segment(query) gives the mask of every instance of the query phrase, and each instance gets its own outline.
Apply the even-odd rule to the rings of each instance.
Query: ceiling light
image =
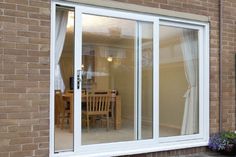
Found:
[[[110,55],[107,59],[108,62],[112,62],[113,60],[113,59]]]

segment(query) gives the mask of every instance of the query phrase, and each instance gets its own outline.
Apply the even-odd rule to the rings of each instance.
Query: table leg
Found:
[[[74,99],[72,94],[70,97],[70,123],[69,121],[70,128],[70,132],[73,132],[74,128]]]
[[[120,96],[116,96],[116,100],[115,103],[116,101],[115,108],[115,118],[114,119],[115,129],[120,129],[121,127],[121,100]]]

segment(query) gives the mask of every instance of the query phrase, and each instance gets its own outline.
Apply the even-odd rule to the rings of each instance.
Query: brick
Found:
[[[28,0],[5,0],[6,3],[21,4],[28,5]]]
[[[15,152],[11,152],[10,155],[10,157],[22,157],[29,156],[33,156],[33,151],[31,150],[26,150],[28,151],[25,150],[23,151]]]
[[[26,81],[22,80],[24,81],[15,81],[15,87],[38,87],[38,82],[32,81]]]
[[[14,139],[13,139],[10,141],[10,145],[23,144],[32,143],[33,142],[33,138],[16,138]]]
[[[27,55],[27,51],[23,50],[15,49],[8,48],[4,49],[4,54],[11,55]]]
[[[43,8],[50,8],[50,3],[46,2],[40,2],[35,0],[31,0],[30,3],[31,7],[32,6]]]
[[[4,35],[4,40],[8,42],[12,42],[21,43],[27,43],[28,42],[28,38],[24,37],[19,37],[6,35],[5,37]]]
[[[19,11],[11,10],[4,10],[4,15],[8,16],[19,17],[27,17],[27,13]]]
[[[10,30],[27,30],[27,29],[26,25],[18,23],[3,23],[3,29]]]
[[[4,9],[8,9],[15,10],[16,8],[16,4],[4,3],[0,3],[0,8]]]
[[[31,118],[31,114],[29,113],[23,113],[25,114],[19,113],[9,113],[8,115],[8,119],[30,119]]]
[[[24,144],[22,148],[22,150],[36,150],[38,148],[38,144]]]
[[[31,18],[41,20],[49,20],[50,18],[50,16],[48,15],[37,13],[30,13],[29,16]]]
[[[39,136],[38,132],[34,132],[30,131],[32,132],[20,132],[19,135],[21,137],[30,137],[34,138]]]
[[[29,26],[29,31],[40,32],[38,31],[43,32],[49,33],[50,29],[49,31],[49,27],[41,26]]]
[[[36,137],[38,138],[34,138],[34,142],[36,143],[47,142],[49,141],[49,137]]]
[[[40,9],[37,7],[27,6],[21,5],[17,5],[17,10],[27,12],[27,13],[30,12],[34,12],[38,13]]]
[[[21,148],[20,145],[17,145],[13,146],[2,146],[0,147],[0,151],[1,153],[6,152],[16,151],[20,151]]]
[[[24,126],[12,126],[8,127],[8,131],[11,132],[28,132],[32,131],[32,127],[30,125],[26,125]],[[20,137],[22,137],[21,135]]]
[[[35,38],[39,37],[39,33],[35,32],[23,31],[18,31],[17,34],[18,36],[29,37],[35,37]]]
[[[22,50],[39,50],[39,46],[36,44],[27,44],[17,43],[16,45],[16,49],[20,50],[24,49]]]
[[[3,88],[3,92],[8,93],[25,93],[26,92],[26,88],[21,88],[23,87],[19,88],[12,88],[6,87],[8,88]]]
[[[5,152],[5,153],[0,152],[0,157],[9,157],[10,152],[9,154],[9,152]]]
[[[39,148],[49,148],[49,143],[39,143]]]
[[[13,87],[14,86],[14,82],[12,81],[0,81],[0,87]]]
[[[15,43],[5,42],[1,42],[0,40],[0,47],[3,48],[7,48],[11,49],[16,47],[16,44]]]
[[[15,17],[5,16],[1,16],[0,14],[0,21],[4,22],[8,22],[15,23],[16,19]]]
[[[18,17],[17,17],[16,21],[18,21],[16,22],[20,24],[31,25],[37,25],[35,26],[39,25],[39,20],[35,19],[22,18]]]
[[[45,44],[49,43],[49,40],[46,40],[42,38],[29,38],[29,43],[36,44]]]

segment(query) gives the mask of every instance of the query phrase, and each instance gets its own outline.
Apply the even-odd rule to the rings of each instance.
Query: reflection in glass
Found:
[[[142,124],[141,139],[151,139],[152,137],[153,123],[153,96],[153,24],[151,23],[140,22],[140,25],[142,32],[142,74],[141,72],[142,78],[142,89],[141,87],[142,95],[142,114],[141,112],[142,120]]]
[[[134,92],[135,76],[134,72],[135,66],[134,57],[135,59],[136,22],[134,21],[121,19],[83,14],[82,17],[82,62],[83,71],[82,82],[82,112],[81,116],[82,122],[82,145],[114,142],[135,140],[134,127]],[[109,98],[109,108],[103,107],[99,108],[99,104],[106,106],[107,94]]]
[[[199,131],[199,112],[198,79],[199,75],[198,68],[198,31],[194,30],[165,26],[160,26],[160,68],[159,70],[160,74],[159,79],[160,77],[160,92],[159,94],[160,100],[159,104],[160,108],[160,137],[172,136],[185,135],[197,134]]]
[[[70,8],[60,7],[56,7],[56,22],[55,35],[56,33],[55,40],[55,62],[54,85],[55,91],[54,89],[55,98],[54,96],[55,108],[55,152],[62,151],[73,151],[73,118],[70,113],[74,103],[73,100],[73,94],[66,92],[70,90],[70,77],[73,76],[74,56],[74,9]]]

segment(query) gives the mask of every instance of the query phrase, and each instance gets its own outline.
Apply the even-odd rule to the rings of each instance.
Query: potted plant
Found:
[[[210,138],[208,147],[213,151],[216,151],[226,155],[236,155],[236,133],[234,132],[225,132],[221,133],[213,134]]]

